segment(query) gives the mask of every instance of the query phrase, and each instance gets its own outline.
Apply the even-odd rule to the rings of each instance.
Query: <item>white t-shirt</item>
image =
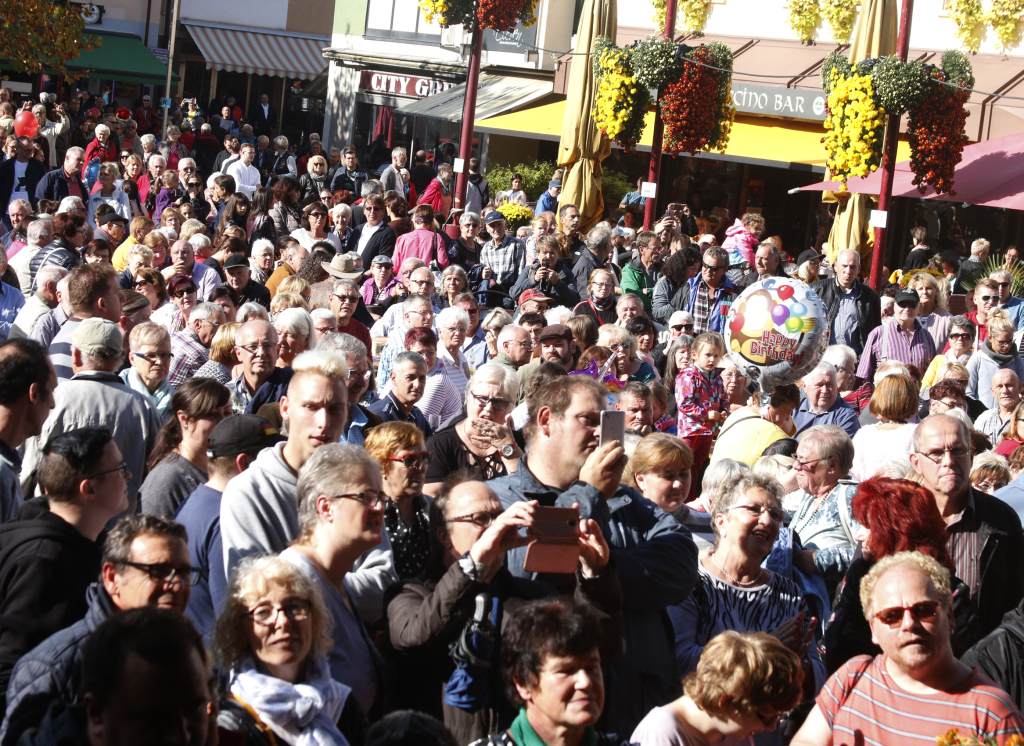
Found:
[[[8,205],[15,200],[20,199],[29,200],[26,175],[27,171],[28,161],[23,163],[19,161],[15,160],[14,171],[15,172],[14,185]]]
[[[664,707],[654,707],[638,725],[629,740],[630,744],[638,746],[705,746],[702,742],[689,735],[683,728],[677,717],[668,709]],[[719,746],[754,746],[753,738],[749,737],[741,740],[727,738],[718,742]]]
[[[382,221],[377,227],[370,226],[368,223],[363,226],[357,250],[361,255],[371,237],[379,230],[383,227],[384,223]]]

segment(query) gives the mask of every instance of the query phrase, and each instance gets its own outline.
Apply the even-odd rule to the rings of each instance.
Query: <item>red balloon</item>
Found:
[[[30,138],[35,136],[38,130],[38,122],[35,116],[31,111],[23,110],[14,118],[14,132],[19,137],[25,136]]]
[[[777,294],[780,299],[784,300],[788,299],[794,295],[794,288],[789,285],[781,285],[777,290]]]

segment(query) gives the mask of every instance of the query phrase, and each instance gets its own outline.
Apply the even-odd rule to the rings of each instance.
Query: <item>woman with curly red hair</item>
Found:
[[[926,487],[908,480],[877,477],[861,482],[852,501],[853,518],[864,528],[856,537],[860,547],[860,554],[855,556],[842,583],[837,590],[837,601],[826,630],[823,643],[825,662],[830,674],[855,655],[877,655],[883,651],[873,643],[870,626],[864,616],[860,598],[860,581],[876,562],[887,556],[904,551],[916,551],[933,558],[949,571],[954,599],[953,606],[956,623],[952,641],[954,650],[958,656],[967,650],[979,636],[975,622],[977,611],[970,599],[968,587],[954,575],[955,568],[947,549],[947,531],[933,495]]]

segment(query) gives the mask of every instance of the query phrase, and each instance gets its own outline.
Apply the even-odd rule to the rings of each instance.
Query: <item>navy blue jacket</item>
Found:
[[[63,165],[45,174],[34,191],[36,201],[43,199],[59,201],[69,196],[72,177],[77,184],[84,203],[88,204],[88,189],[83,183],[77,171],[70,179],[66,174]]]
[[[67,628],[52,635],[21,658],[13,670],[7,691],[7,710],[0,733],[0,744],[16,745],[22,733],[41,724],[51,702],[56,699],[67,705],[77,703],[81,678],[81,663],[82,651],[86,638],[104,621],[116,611],[112,601],[100,583],[96,582],[88,587],[86,597],[89,607],[84,618]]]
[[[674,638],[665,608],[680,603],[688,597],[697,580],[697,549],[688,529],[631,488],[621,485],[611,500],[605,500],[595,487],[579,480],[564,491],[549,487],[536,480],[523,457],[514,473],[488,482],[506,508],[519,501],[537,500],[544,506],[570,507],[578,502],[581,517],[595,519],[610,547],[623,591],[623,656],[610,668],[606,684],[608,692],[606,710],[609,731],[632,733],[638,723],[653,707],[665,705],[680,694],[680,679],[675,669]],[[509,551],[506,556],[507,567],[515,576],[536,579],[536,575],[523,570],[526,546]]]

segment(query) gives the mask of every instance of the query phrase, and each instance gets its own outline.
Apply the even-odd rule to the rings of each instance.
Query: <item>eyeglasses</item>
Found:
[[[433,315],[433,311],[421,311],[411,310],[406,313],[418,315],[424,318],[432,318],[434,314]]]
[[[727,511],[745,509],[752,518],[759,519],[762,514],[767,512],[771,521],[777,524],[781,524],[785,517],[783,511],[777,508],[773,508],[757,503],[749,503],[751,504],[734,505],[727,509]]]
[[[318,211],[314,211],[310,213],[310,217],[326,218],[326,213],[324,212]]]
[[[935,601],[928,601],[915,604],[909,607],[891,607],[881,610],[875,614],[875,618],[892,629],[901,624],[907,611],[917,621],[930,621],[934,619],[942,606],[941,602]]]
[[[181,170],[186,173],[193,173],[196,171],[196,167],[182,167]]]
[[[372,371],[368,370],[361,372],[355,369],[350,369],[348,373],[348,380],[353,381],[357,380],[361,378],[364,381],[368,381],[372,375]]]
[[[213,322],[207,319],[203,319],[199,320],[210,325],[215,328],[219,328],[222,324]]]
[[[521,346],[527,350],[532,350],[534,347],[532,341],[526,340],[528,341],[518,340],[511,340],[512,344],[517,344]]]
[[[455,517],[450,519],[446,519],[446,523],[465,522],[472,523],[481,528],[487,528],[501,515],[501,511],[495,512],[491,512],[481,511],[474,513]]]
[[[108,470],[96,473],[88,477],[88,479],[94,479],[112,473],[120,472],[122,477],[126,480],[130,477],[130,472],[125,462],[122,460],[122,464],[118,467]]]
[[[409,454],[400,457],[394,456],[388,456],[387,460],[395,462],[400,462],[407,468],[416,468],[420,466],[425,468],[431,461],[434,455],[434,451],[425,451],[427,452],[416,454]]]
[[[376,509],[383,505],[386,500],[386,496],[376,492],[361,492],[359,493],[349,493],[330,496],[331,499],[349,499],[359,501],[366,507],[372,509]]]
[[[937,449],[925,452],[917,451],[919,455],[923,456],[937,465],[940,465],[944,460],[946,454],[950,455],[954,461],[966,458],[970,455],[969,449],[962,446],[954,446],[956,447],[938,450]]]
[[[154,281],[146,279],[139,279],[135,281],[135,287],[138,288],[143,287],[148,285],[151,286],[155,285]]]
[[[482,409],[486,408],[489,404],[496,412],[505,412],[511,404],[511,401],[484,396],[471,393],[472,397]]]
[[[973,340],[973,335],[969,333],[951,333],[948,335],[950,339]]]
[[[176,298],[183,298],[189,295],[195,295],[197,291],[195,287],[181,290],[172,293],[172,296]]]
[[[998,287],[1001,288],[1008,287],[1012,286],[1010,282],[1000,282],[1002,283],[998,283]]]
[[[258,606],[247,613],[254,622],[263,626],[272,626],[276,623],[279,613],[283,612],[287,619],[294,622],[301,622],[309,618],[312,604],[307,600],[294,599],[288,601],[281,607],[266,604]]]
[[[729,267],[726,265],[709,265],[705,263],[702,263],[702,268],[711,272],[716,272],[720,270],[724,270]]]
[[[203,576],[202,568],[194,568],[187,565],[178,567],[167,563],[147,564],[131,562],[124,562],[123,565],[132,567],[146,573],[151,579],[158,582],[169,583],[179,578],[184,585],[192,586],[198,583]]]
[[[975,488],[988,493],[992,493],[1006,486],[1006,482],[989,482],[984,481],[980,482],[974,483]]]
[[[140,358],[150,363],[161,362],[168,362],[172,357],[172,353],[132,353],[136,358]]]
[[[941,399],[939,400],[933,400],[931,405],[940,404],[949,409],[955,408],[960,406],[959,402],[955,400],[945,399]]]
[[[686,330],[691,330],[694,328],[694,324],[679,324],[677,325],[672,325],[671,328],[674,331],[680,332]]]
[[[356,295],[342,295],[332,294],[332,297],[337,298],[340,302],[344,302],[357,303],[360,297]]]
[[[247,352],[252,355],[256,354],[260,351],[268,352],[276,348],[277,345],[267,342],[263,343],[257,343],[246,345],[239,345],[239,348]]]
[[[895,304],[901,308],[910,309],[915,309],[918,307],[919,303],[915,301],[902,301]]]
[[[364,213],[367,212],[372,212],[381,211],[382,208],[374,205],[364,205],[363,208]]]
[[[998,296],[983,295],[980,299],[983,303],[996,302],[1000,299]]]
[[[804,461],[799,458],[794,458],[793,468],[799,471],[809,471],[811,466],[823,460],[821,458],[808,461]]]
[[[610,344],[608,347],[613,350],[620,351],[625,351],[630,349],[630,342],[622,342],[620,343]]]
[[[598,283],[596,282],[592,284],[596,288],[609,288],[614,286],[614,284],[612,283]]]
[[[190,188],[200,188],[203,186],[201,182],[191,182],[186,185]]]
[[[322,335],[333,333],[337,331],[337,326],[329,326],[327,327],[314,327],[317,334]]]

